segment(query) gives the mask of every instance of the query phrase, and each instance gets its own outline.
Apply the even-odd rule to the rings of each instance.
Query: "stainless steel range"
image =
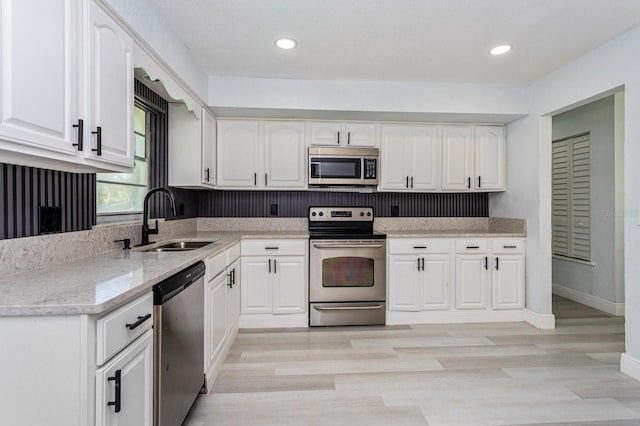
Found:
[[[309,207],[309,229],[310,239],[309,274],[310,326],[364,325],[385,324],[386,300],[386,235],[373,232],[374,213],[372,207]]]

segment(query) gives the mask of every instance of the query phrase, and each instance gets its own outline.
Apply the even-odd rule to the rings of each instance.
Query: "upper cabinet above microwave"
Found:
[[[12,25],[0,25],[0,37],[3,47],[0,57],[0,73],[3,77],[0,83],[0,152],[4,161],[32,166],[74,171],[129,171],[133,164],[133,39],[121,26],[94,1],[2,0],[0,12],[1,21]]]
[[[328,146],[330,145],[343,146],[378,147],[376,135],[376,124],[367,122],[324,122],[310,121],[310,145],[321,145]]]

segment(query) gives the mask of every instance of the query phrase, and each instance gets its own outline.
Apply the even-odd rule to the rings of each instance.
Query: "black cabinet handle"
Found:
[[[498,270],[499,270],[499,259],[500,258],[496,257],[495,262],[495,269]]]
[[[350,132],[348,132],[348,139],[347,143],[350,144]]]
[[[409,176],[407,176],[406,179],[406,188],[409,188]]]
[[[478,176],[478,188],[481,188],[481,176]]]
[[[271,259],[269,259],[268,262],[268,272],[271,273]]]
[[[477,246],[466,246],[467,249],[478,249],[481,247]]]
[[[488,258],[486,255],[485,257],[484,261],[485,260],[484,264],[485,270],[488,270]]]
[[[515,245],[503,245],[503,248],[506,249],[515,249],[518,247]]]
[[[266,188],[267,185],[267,173],[265,173],[264,178],[264,184]]]
[[[97,148],[92,150],[94,153],[95,151],[98,156],[102,156],[102,130],[101,126],[97,126],[97,130],[91,133],[97,135]]]
[[[211,169],[207,168],[205,170],[205,181],[208,182],[210,181],[210,170]]]
[[[418,256],[417,261],[417,270],[420,271],[420,259]]]
[[[414,249],[425,249],[428,247],[426,246],[413,246]]]
[[[267,246],[266,245],[265,250],[279,250],[279,247],[277,246]]]
[[[422,267],[422,271],[426,270],[425,269],[425,260],[423,256],[421,259]]]
[[[254,186],[257,186],[257,173],[254,173]]]
[[[231,276],[232,280],[232,285],[235,285],[236,283],[236,272],[235,268],[234,269],[233,268],[231,272],[232,278]]]
[[[277,273],[277,268],[276,259],[273,260],[274,274]]]
[[[137,319],[138,317],[137,321],[131,324],[125,324],[126,328],[130,329],[128,330],[133,330],[147,320],[151,318],[151,314],[148,314],[144,316],[138,316]]]
[[[227,274],[227,286],[231,288],[233,287],[232,271],[231,273],[231,271]]]
[[[410,187],[413,188],[414,186],[414,178],[415,177],[411,176],[410,183]]]
[[[471,177],[468,177],[468,185],[467,185],[470,190],[471,187]]]
[[[115,381],[115,401],[110,401],[106,404],[109,406],[114,406],[114,411],[118,414],[121,410],[121,370],[119,369],[115,371],[115,375],[106,379],[109,381]]]
[[[77,147],[78,151],[83,151],[83,138],[84,130],[83,121],[82,119],[78,119],[78,124],[75,124],[71,126],[78,129],[77,142],[78,143],[76,143],[72,145]]]

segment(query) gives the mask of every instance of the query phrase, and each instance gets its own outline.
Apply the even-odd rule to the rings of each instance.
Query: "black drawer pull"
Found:
[[[269,246],[265,247],[265,250],[277,250],[280,248],[277,246]]]
[[[425,249],[428,247],[426,246],[413,246],[414,249]]]
[[[503,248],[506,249],[515,249],[518,247],[515,245],[504,245]]]
[[[142,323],[151,318],[151,314],[148,314],[144,316],[140,316],[136,317],[139,319],[137,321],[131,324],[125,324],[125,325],[129,330],[133,330],[142,324]]]
[[[275,258],[273,261],[274,274],[275,273],[277,273],[277,266],[276,262],[277,262]]]
[[[477,246],[466,246],[467,249],[478,249],[481,247]]]
[[[115,401],[110,401],[106,404],[109,406],[114,406],[114,411],[118,414],[121,410],[121,370],[119,369],[115,371],[115,375],[106,379],[109,381],[115,381]]]

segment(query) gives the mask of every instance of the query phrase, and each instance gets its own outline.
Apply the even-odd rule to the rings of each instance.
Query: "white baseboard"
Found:
[[[284,328],[305,327],[309,327],[309,322],[308,313],[302,314],[273,315],[269,314],[241,314],[239,320],[239,328]]]
[[[463,323],[502,322],[521,322],[525,321],[524,309],[517,310],[476,310],[435,311],[403,312],[405,311],[387,311],[386,316],[386,325],[424,324]]]
[[[632,357],[626,353],[621,354],[620,366],[621,372],[635,379],[636,380],[640,381],[640,359]]]
[[[624,316],[625,307],[625,303],[619,303],[610,301],[563,286],[554,283],[552,293],[585,305],[616,316]]]
[[[552,314],[541,314],[536,312],[529,309],[525,309],[525,321],[531,325],[537,328],[542,329],[555,329],[555,316]]]

